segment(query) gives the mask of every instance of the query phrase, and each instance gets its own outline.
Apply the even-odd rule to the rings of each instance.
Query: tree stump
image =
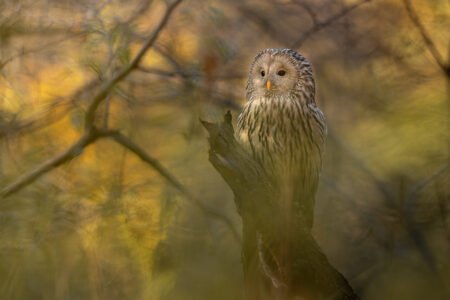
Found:
[[[281,196],[262,167],[235,139],[230,111],[225,114],[223,122],[218,124],[201,121],[209,134],[209,160],[230,187],[234,194],[234,199],[237,210],[242,219],[243,229],[242,258],[245,283],[245,300],[255,300],[275,299],[279,300],[359,299],[344,276],[331,265],[302,219],[291,220],[287,223],[279,205]]]

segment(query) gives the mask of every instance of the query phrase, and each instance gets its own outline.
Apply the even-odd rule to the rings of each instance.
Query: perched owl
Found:
[[[238,118],[237,138],[264,168],[280,191],[280,207],[291,216],[300,213],[307,227],[312,228],[313,219],[314,197],[317,188],[325,139],[327,129],[323,114],[316,104],[315,99],[315,84],[310,63],[301,55],[292,49],[267,49],[260,52],[255,58],[250,68],[246,94],[247,102]]]

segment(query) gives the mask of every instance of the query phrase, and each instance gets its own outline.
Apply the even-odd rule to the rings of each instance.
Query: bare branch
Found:
[[[326,174],[321,174],[321,183],[325,184],[329,188],[339,195],[341,199],[345,200],[344,202],[347,206],[353,213],[354,216],[358,219],[361,224],[366,227],[367,231],[371,233],[378,243],[380,245],[386,248],[386,238],[376,230],[373,230],[376,221],[374,217],[373,212],[366,208],[360,205],[356,199],[341,188],[332,178],[325,175]]]
[[[167,77],[171,78],[176,77],[182,77],[183,79],[194,78],[202,78],[206,76],[202,73],[198,72],[187,73],[183,71],[169,71],[161,69],[156,68],[152,68],[141,66],[139,66],[137,70],[145,73],[159,76],[163,77]],[[219,80],[229,80],[242,79],[246,77],[244,74],[235,73],[231,73],[229,74],[217,75],[213,78]]]
[[[12,183],[7,186],[0,191],[0,198],[5,198],[13,194],[21,189],[26,186],[32,183],[41,176],[55,168],[65,163],[81,154],[86,147],[98,139],[100,135],[94,133],[94,131],[89,131],[81,137],[71,146],[66,150],[52,158],[44,162],[31,171],[24,174],[18,178]]]
[[[356,154],[343,143],[335,132],[328,128],[328,136],[330,140],[331,140],[348,155],[359,169],[365,173],[368,177],[374,183],[378,190],[382,193],[385,198],[390,204],[394,203],[393,197],[392,197],[391,193],[384,182],[377,177],[366,165]]]
[[[349,13],[363,4],[370,2],[372,0],[362,0],[358,2],[343,9],[339,12],[333,15],[324,21],[315,23],[314,26],[302,34],[290,47],[290,48],[294,49],[298,48],[310,37],[315,33],[327,27],[336,21],[347,15]]]
[[[417,227],[414,220],[413,211],[418,195],[425,187],[447,173],[450,164],[448,163],[441,167],[429,177],[423,180],[414,186],[410,192],[407,198],[403,207],[403,211],[405,216],[405,226],[415,244],[419,250],[423,258],[427,263],[430,268],[432,272],[437,272],[436,263],[430,247],[427,242],[423,235]]]
[[[153,75],[157,75],[157,76],[173,78],[174,77],[181,77],[183,78],[187,75],[183,72],[179,71],[169,71],[157,68],[153,68],[141,66],[139,66],[137,70],[141,72]],[[202,75],[194,73],[189,75],[192,77],[199,77]]]
[[[164,48],[159,46],[160,45],[155,45],[154,47],[155,51],[156,51],[164,57],[175,69],[180,75],[180,76],[184,77],[185,75],[184,69],[183,68],[179,62],[165,49]]]
[[[304,9],[311,18],[312,21],[314,25],[317,25],[319,22],[317,16],[317,15],[313,9],[303,1],[299,0],[295,0],[294,3]]]
[[[241,239],[238,232],[229,218],[217,211],[210,208],[189,192],[189,190],[184,186],[156,159],[147,154],[145,150],[144,150],[127,137],[116,131],[106,131],[104,134],[109,136],[119,144],[133,153],[159,173],[166,180],[180,192],[191,202],[199,208],[203,213],[224,223],[228,227],[236,241],[240,243]]]
[[[105,135],[106,134],[119,144],[132,152],[136,155],[143,161],[149,165],[153,168],[173,186],[184,194],[190,194],[179,181],[174,177],[162,166],[158,160],[154,158],[149,155],[140,147],[131,140],[119,132],[117,131],[105,131]]]
[[[181,184],[179,180],[168,171],[159,161],[148,154],[140,147],[131,140],[119,132],[112,130],[100,130],[92,127],[69,148],[56,156],[44,162],[29,172],[21,176],[12,183],[0,191],[0,198],[5,198],[17,192],[32,183],[41,176],[47,173],[57,167],[67,162],[81,154],[85,148],[96,141],[100,138],[110,137],[116,142],[135,154],[143,161],[155,170],[165,179],[206,215],[222,222],[228,227],[236,241],[240,243],[241,239],[239,234],[232,221],[226,216],[217,211],[212,209],[191,194],[187,188]]]
[[[259,11],[254,9],[254,7],[248,7],[244,5],[240,5],[239,8],[240,12],[245,19],[249,20],[257,25],[263,29],[264,33],[268,35],[279,43],[284,44],[287,42],[283,35],[279,32],[277,27],[271,21],[267,16],[267,13],[264,11]]]
[[[138,4],[136,8],[127,19],[124,23],[129,23],[134,21],[146,13],[150,6],[150,4],[153,2],[150,0],[143,0]]]
[[[11,136],[25,132],[29,134],[34,131],[44,128],[58,121],[62,118],[66,116],[68,111],[82,98],[93,91],[99,84],[99,80],[95,79],[87,82],[82,86],[74,91],[68,98],[58,97],[53,100],[44,111],[25,120],[21,120],[19,115],[15,116],[12,121],[7,124],[1,124],[5,126],[0,126],[0,138]]]
[[[141,148],[128,138],[117,131],[105,130],[98,130],[94,124],[95,114],[98,107],[102,101],[106,99],[110,91],[116,84],[122,80],[132,71],[138,67],[142,59],[148,50],[154,43],[157,39],[160,33],[167,23],[173,11],[183,0],[176,0],[168,6],[164,15],[158,25],[150,35],[140,50],[131,62],[108,81],[102,85],[94,97],[86,113],[85,119],[86,133],[82,136],[71,146],[63,152],[44,162],[31,171],[26,173],[4,188],[0,192],[0,197],[5,198],[11,195],[32,183],[41,176],[81,154],[86,147],[100,138],[109,137],[125,148],[132,152],[153,168],[173,186],[184,195],[204,213],[209,216],[222,221],[230,230],[234,238],[240,243],[240,236],[230,219],[218,212],[210,208],[196,198],[166,169],[155,159],[149,155]]]
[[[0,70],[2,70],[5,66],[13,61],[18,58],[29,55],[29,54],[33,54],[44,51],[48,49],[53,46],[63,43],[73,38],[75,38],[84,34],[86,33],[84,32],[76,32],[60,39],[59,39],[49,42],[40,44],[39,46],[28,49],[23,49],[21,50],[9,57],[0,62]]]
[[[167,23],[176,7],[180,4],[182,0],[176,0],[168,6],[164,15],[158,25],[154,30],[149,36],[144,44],[132,61],[112,78],[104,84],[93,98],[92,102],[87,111],[85,119],[85,124],[86,128],[92,127],[94,123],[95,115],[97,109],[100,104],[106,97],[112,88],[118,83],[122,80],[132,71],[137,68],[142,59],[151,46],[152,46],[158,37],[160,33]]]
[[[441,167],[430,176],[416,184],[410,193],[410,197],[412,197],[418,193],[426,187],[431,183],[438,179],[440,177],[444,175],[448,170],[450,166],[450,163],[447,163]]]
[[[403,0],[404,5],[407,11],[409,17],[419,31],[421,36],[424,41],[426,46],[432,55],[436,62],[448,78],[450,76],[450,67],[449,63],[446,64],[443,58],[437,49],[429,34],[412,6],[410,0]]]

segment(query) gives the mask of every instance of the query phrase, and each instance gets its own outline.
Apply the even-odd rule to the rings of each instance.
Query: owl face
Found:
[[[303,90],[308,89],[314,92],[314,82],[312,76],[312,71],[308,61],[295,51],[288,49],[266,49],[259,53],[256,57],[251,67],[249,77],[247,89],[247,98],[256,97],[260,97],[283,96]]]

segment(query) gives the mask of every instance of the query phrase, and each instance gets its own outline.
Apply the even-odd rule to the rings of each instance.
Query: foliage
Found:
[[[325,113],[330,130],[316,209],[314,234],[335,267],[341,271],[364,299],[444,299],[450,283],[449,172],[449,19],[447,1],[372,0],[348,1],[309,0],[183,1],[177,5],[156,0],[102,1],[7,0],[0,3],[0,299],[240,299],[242,287],[239,238],[240,222],[227,186],[208,162],[206,136],[198,118],[216,121],[230,108],[236,116],[244,99],[246,72],[256,52],[267,47],[294,47],[312,61],[318,87],[318,102]],[[72,149],[68,156],[12,193],[4,194],[10,187],[75,144],[88,133],[95,139]]]

